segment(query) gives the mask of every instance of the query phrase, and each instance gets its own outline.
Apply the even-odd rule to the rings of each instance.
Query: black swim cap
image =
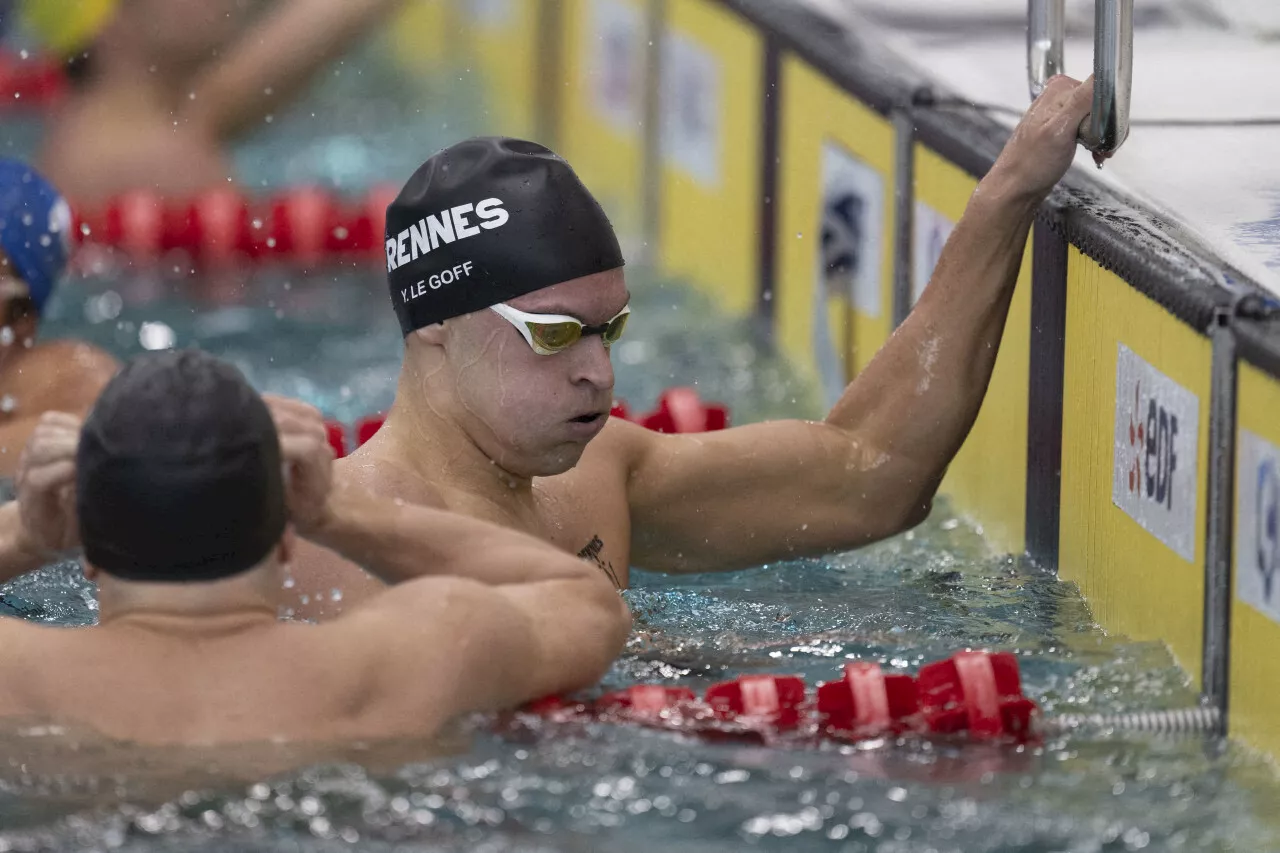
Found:
[[[621,267],[625,264],[616,236],[602,208],[565,161],[540,144],[513,139],[493,137],[469,139],[433,155],[414,174],[387,210],[385,243],[391,298],[404,334],[430,324],[467,314],[554,284]]]
[[[77,457],[77,507],[81,537],[87,561],[113,576],[134,581],[208,581],[235,575],[260,563],[280,540],[286,521],[281,455],[275,427],[266,405],[237,369],[200,351],[189,350],[145,354],[132,359],[106,387],[83,426]]]

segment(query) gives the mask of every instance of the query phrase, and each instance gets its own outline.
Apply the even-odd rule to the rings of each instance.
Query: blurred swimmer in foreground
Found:
[[[175,197],[226,184],[234,174],[224,149],[227,143],[287,103],[312,77],[386,16],[401,0],[18,0],[21,18],[50,51],[66,59],[73,92],[55,114],[44,141],[39,165],[75,203],[91,203],[124,191],[144,188]]]
[[[544,695],[584,688],[600,678],[620,652],[630,627],[630,613],[609,582],[590,566],[533,537],[453,514],[333,487],[333,456],[319,412],[295,400],[264,401],[234,368],[198,350],[144,354],[130,361],[107,386],[86,421],[61,413],[47,413],[24,451],[16,502],[0,507],[0,582],[80,543],[86,575],[98,583],[99,625],[72,629],[0,617],[0,720],[36,719],[96,730],[110,737],[147,743],[200,744],[277,740],[322,741],[428,736],[462,713],[507,709]],[[323,626],[278,619],[283,586],[299,535],[392,576],[413,577],[425,561],[436,575],[395,585]]]
[[[119,366],[114,358],[101,350],[84,342],[65,340],[36,343],[40,320],[49,297],[63,273],[72,243],[70,210],[55,188],[33,169],[20,161],[0,159],[0,477],[11,477],[17,467],[20,452],[44,411],[55,410],[83,415]]]
[[[387,497],[460,512],[537,535],[595,565],[619,587],[627,586],[630,566],[672,574],[724,571],[856,548],[909,529],[928,517],[936,490],[979,413],[990,380],[1031,227],[1039,206],[1074,161],[1079,126],[1091,108],[1093,85],[1058,76],[1031,107],[970,200],[915,308],[821,422],[774,421],[697,435],[662,435],[610,416],[614,378],[609,349],[625,332],[630,301],[619,244],[601,208],[565,162],[537,143],[493,138],[464,141],[426,160],[388,209],[385,245],[391,301],[405,337],[405,352],[395,401],[380,432],[339,465],[339,477]],[[332,555],[303,561],[294,592],[312,615],[332,614],[382,587],[377,574]],[[315,592],[343,588],[342,602],[316,597]]]

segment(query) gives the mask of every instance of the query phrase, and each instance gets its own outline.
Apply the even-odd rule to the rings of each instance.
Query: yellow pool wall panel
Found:
[[[457,6],[459,0],[435,0],[435,2],[415,2],[404,4],[400,11],[389,20],[383,30],[393,56],[400,66],[434,83],[439,83],[444,74],[459,57],[452,34],[461,26]]]
[[[475,78],[485,108],[484,127],[488,133],[524,138],[535,138],[538,125],[535,111],[540,102],[538,89],[541,69],[537,65],[540,4],[546,0],[454,0],[459,6],[453,17],[459,22],[455,34],[464,58],[463,70]],[[551,140],[535,140],[547,144]]]
[[[623,241],[637,240],[643,230],[644,121],[647,65],[650,56],[649,3],[642,0],[561,0],[562,48],[562,73],[557,152],[572,164],[579,177],[601,203]]]
[[[759,219],[761,172],[764,38],[752,25],[721,4],[707,0],[666,0],[661,49],[663,58],[660,91],[661,206],[658,215],[658,256],[661,272],[687,282],[712,298],[722,310],[741,317],[754,311],[757,302]]]
[[[773,297],[778,341],[792,362],[824,386],[828,400],[862,370],[887,339],[892,329],[895,214],[894,180],[896,157],[895,132],[891,121],[841,89],[800,58],[786,53],[781,62],[777,228],[777,272]],[[832,277],[837,289],[834,295],[828,288],[822,238],[824,223],[833,217],[843,228],[859,264],[845,278]],[[856,217],[844,209],[856,202]]]
[[[949,468],[939,492],[950,497],[956,509],[982,527],[987,541],[997,552],[1021,554],[1025,549],[1029,383],[1030,379],[1032,242],[1029,238],[987,394],[971,432]],[[922,144],[915,145],[915,200],[951,223],[959,222],[977,185],[977,179]],[[927,280],[930,269],[917,271],[920,280]]]
[[[1199,683],[1202,665],[1204,572],[1211,361],[1211,342],[1071,246],[1068,261],[1061,488],[1060,577],[1078,584],[1102,627],[1138,640],[1166,642],[1182,667]],[[1155,424],[1157,440],[1154,445],[1150,425]],[[1158,486],[1162,479],[1169,484],[1163,493]]]
[[[1280,381],[1245,363],[1240,366],[1238,383],[1237,462],[1233,560],[1234,572],[1231,630],[1229,720],[1230,734],[1274,756],[1280,756],[1280,656],[1275,651],[1280,648],[1280,559],[1277,549],[1280,495]]]

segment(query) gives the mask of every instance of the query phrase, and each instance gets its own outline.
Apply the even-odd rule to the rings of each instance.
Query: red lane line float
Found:
[[[819,684],[812,703],[802,677],[791,675],[749,675],[708,687],[702,699],[686,688],[641,684],[607,694],[590,703],[550,696],[524,706],[522,712],[555,722],[602,720],[662,728],[714,739],[733,737],[768,743],[814,741],[825,738],[847,742],[900,735],[935,736],[967,735],[971,740],[1025,742],[1033,739],[1038,706],[1022,694],[1016,657],[1007,653],[968,651],[923,667],[915,678],[902,673],[884,673],[876,663],[847,664],[841,679]]]
[[[932,731],[943,733],[966,731],[976,739],[1025,734],[1030,730],[1032,716],[1037,710],[1035,704],[1023,696],[1016,657],[1008,653],[989,654],[977,652],[961,652],[950,659],[923,666],[916,679],[926,725]]]
[[[898,673],[885,674],[879,665],[867,662],[846,664],[842,679],[819,684],[817,688],[817,709],[822,730],[836,737],[859,739],[901,734],[918,727],[920,720],[920,708],[916,681],[907,675]]]
[[[194,264],[217,266],[230,263],[285,262],[307,267],[356,261],[375,263],[383,256],[383,235],[386,208],[398,193],[394,187],[379,184],[355,200],[338,196],[316,187],[295,187],[269,197],[254,199],[231,187],[214,188],[190,198],[168,199],[144,190],[126,192],[97,205],[73,205],[76,222],[75,234],[78,242],[119,252],[135,264],[157,264],[167,253],[180,252]]]
[[[0,51],[0,110],[19,110],[44,108],[53,104],[65,94],[67,86],[61,63],[51,57],[37,56],[24,56],[10,51]]]
[[[729,420],[728,409],[724,405],[703,403],[694,388],[676,387],[663,393],[654,412],[649,414],[632,418],[625,402],[615,402],[610,416],[634,422],[653,430],[666,433],[687,433],[702,432],[727,428]],[[326,421],[330,445],[337,458],[342,458],[371,439],[383,425],[386,415],[378,414],[359,419],[349,431],[346,425],[336,421]],[[354,442],[348,442],[349,436],[354,436]]]

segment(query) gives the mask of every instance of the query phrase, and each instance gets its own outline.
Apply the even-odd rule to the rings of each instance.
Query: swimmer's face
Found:
[[[151,60],[162,65],[199,65],[216,59],[216,52],[231,42],[244,26],[253,8],[262,4],[257,0],[129,0],[122,9],[126,26],[131,27],[136,38],[142,39],[146,52]]]
[[[586,336],[565,351],[550,356],[537,355],[516,328],[493,311],[485,310],[445,323],[446,353],[445,368],[450,374],[458,416],[471,439],[503,469],[521,476],[549,476],[565,472],[577,464],[588,442],[604,427],[612,401],[614,375],[609,352],[599,335]],[[588,325],[605,324],[627,304],[629,298],[622,270],[614,270],[559,284],[508,301],[508,305],[526,313],[570,315]]]
[[[0,328],[10,328],[10,334],[0,334],[0,348],[4,348],[20,338],[30,337],[35,329],[27,327],[35,322],[36,312],[31,299],[28,285],[18,277],[5,254],[0,250]]]

